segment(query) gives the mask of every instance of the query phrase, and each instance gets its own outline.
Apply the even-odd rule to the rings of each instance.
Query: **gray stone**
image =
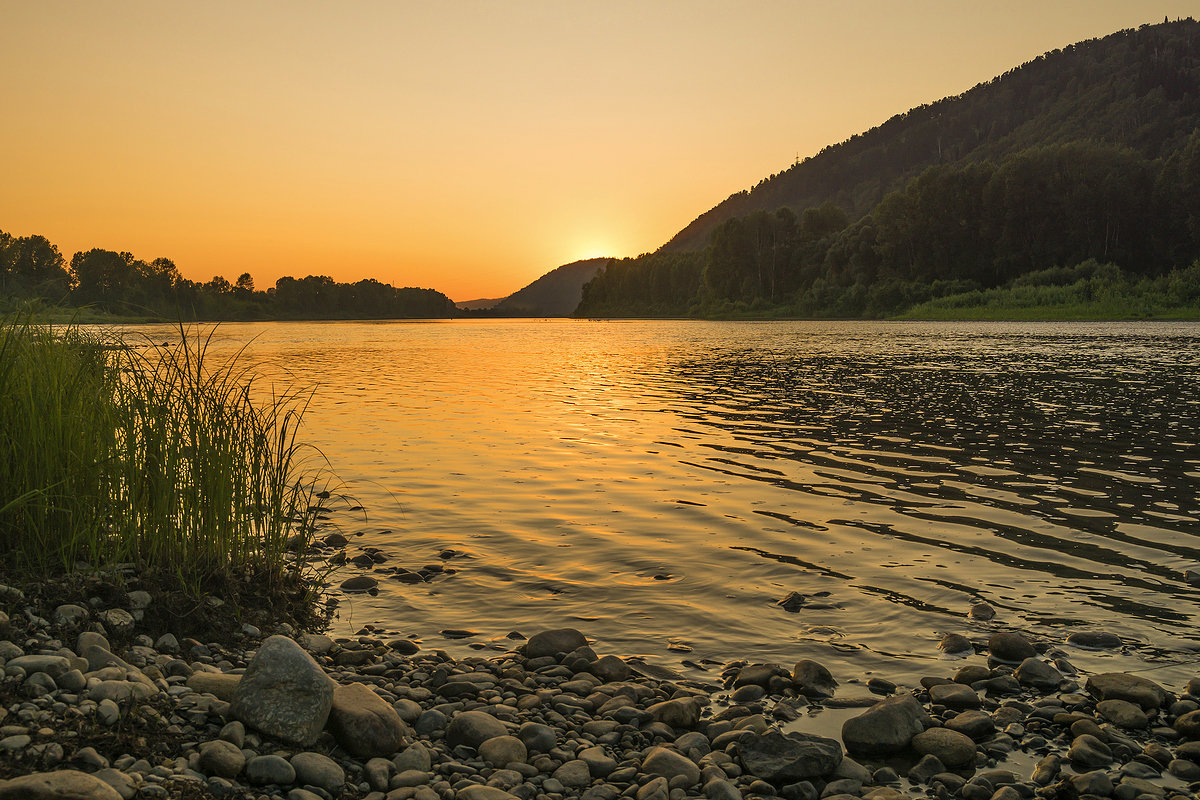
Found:
[[[281,756],[272,754],[256,756],[248,760],[245,766],[245,776],[248,782],[255,785],[289,785],[294,783],[296,775],[295,770],[289,762]]]
[[[1112,778],[1100,769],[1071,777],[1070,781],[1074,789],[1079,795],[1108,796],[1112,794],[1114,788]]]
[[[768,689],[772,678],[790,678],[788,671],[779,664],[771,663],[759,663],[744,666],[740,669],[734,679],[734,687],[738,688],[749,685],[758,686]]]
[[[493,737],[506,735],[508,730],[504,723],[495,717],[482,711],[473,710],[458,713],[450,721],[446,728],[445,742],[452,748],[464,744],[477,750],[484,741]]]
[[[403,772],[407,770],[418,770],[426,773],[431,769],[432,759],[430,751],[420,742],[415,742],[393,758],[392,762],[397,772]]]
[[[73,604],[65,604],[57,607],[53,613],[52,618],[56,625],[77,626],[88,619],[89,613],[87,609],[81,606]]]
[[[6,666],[19,667],[30,675],[37,672],[44,672],[53,678],[57,678],[72,669],[71,661],[64,657],[53,655],[24,655],[8,660]]]
[[[79,669],[72,669],[57,678],[56,683],[58,687],[69,692],[77,693],[83,690],[87,685],[87,679]]]
[[[294,769],[297,783],[304,785],[316,786],[336,796],[340,793],[346,781],[345,771],[334,760],[322,754],[314,752],[301,752],[292,756],[289,762]]]
[[[932,777],[945,771],[946,767],[935,755],[930,754],[926,754],[914,765],[907,771],[907,777],[915,783],[920,784],[928,783]]]
[[[88,691],[89,698],[98,702],[105,700],[110,700],[118,704],[146,700],[155,695],[159,692],[154,686],[132,681],[106,680],[93,685]]]
[[[1018,664],[1028,658],[1037,657],[1037,651],[1029,641],[1020,633],[1012,631],[994,633],[989,639],[988,644],[989,652],[993,658],[1007,663]]]
[[[1015,671],[1014,676],[1022,686],[1031,687],[1045,692],[1057,689],[1063,678],[1058,670],[1035,657],[1024,659]]]
[[[575,759],[564,763],[553,772],[552,777],[557,780],[565,787],[578,789],[587,786],[591,783],[591,777],[590,770],[587,764],[581,760]]]
[[[139,783],[130,776],[118,770],[111,768],[105,768],[93,773],[93,776],[111,786],[125,800],[132,800],[137,795]]]
[[[31,774],[0,782],[0,800],[123,800],[121,795],[109,784],[89,774],[73,770],[62,770],[53,772]]]
[[[945,706],[948,708],[957,710],[976,709],[981,706],[981,699],[975,690],[969,686],[957,683],[935,685],[929,689],[930,698],[932,703]]]
[[[912,749],[919,755],[933,755],[947,767],[953,769],[974,766],[976,748],[973,740],[966,734],[944,728],[932,728],[914,736],[911,742]]]
[[[624,681],[629,678],[631,671],[625,661],[615,655],[608,655],[598,659],[587,667],[589,672],[607,683]]]
[[[1168,704],[1171,698],[1170,694],[1159,685],[1148,679],[1133,675],[1112,672],[1093,675],[1088,678],[1085,685],[1086,690],[1099,700],[1120,699],[1139,705],[1142,709],[1151,710]]]
[[[662,722],[676,729],[691,729],[695,727],[699,720],[702,708],[698,700],[689,697],[665,701],[651,705],[647,710],[655,721]]]
[[[1121,647],[1123,641],[1115,634],[1107,632],[1084,631],[1070,634],[1066,639],[1066,643],[1078,647],[1095,650],[1114,649]]]
[[[1200,739],[1200,710],[1189,712],[1177,718],[1174,723],[1173,727],[1175,731],[1185,738],[1192,740]]]
[[[239,748],[230,742],[218,739],[201,744],[199,751],[199,771],[210,776],[214,775],[226,778],[235,778],[241,773],[246,761],[245,756]]]
[[[1107,745],[1099,739],[1089,734],[1084,734],[1075,738],[1067,754],[1072,763],[1078,767],[1091,768],[1105,767],[1113,761],[1113,754]]]
[[[1113,699],[1100,701],[1096,707],[1096,712],[1105,719],[1121,728],[1130,729],[1143,729],[1148,727],[1149,719],[1145,712],[1137,705],[1126,700]]]
[[[793,670],[792,677],[796,690],[807,697],[831,697],[835,693],[838,683],[827,668],[815,661],[805,659],[797,662]]]
[[[530,659],[570,652],[587,645],[587,639],[579,630],[571,628],[563,628],[539,632],[530,637],[525,646],[525,656]]]
[[[679,777],[681,781],[686,781],[686,786],[692,786],[700,781],[700,769],[694,762],[675,751],[662,747],[654,747],[647,754],[642,762],[642,769],[644,773],[660,776],[670,782]]]
[[[991,716],[983,711],[969,710],[960,713],[945,723],[946,728],[966,735],[977,742],[990,737],[995,731],[995,724]]]
[[[966,654],[973,653],[974,649],[970,641],[964,635],[953,633],[946,633],[941,639],[938,645],[938,649],[948,654]]]
[[[186,681],[186,685],[194,691],[203,694],[210,694],[226,702],[233,702],[243,675],[202,671],[193,673]]]
[[[351,754],[364,758],[393,755],[406,740],[408,729],[393,707],[363,683],[352,683],[347,685],[339,685],[334,688],[332,703],[328,718],[329,727],[340,745]]]
[[[704,794],[707,800],[743,800],[743,796],[741,792],[734,784],[727,780],[723,779],[715,779],[706,783],[704,787]]]
[[[133,631],[135,621],[132,615],[123,609],[111,609],[97,614],[98,619],[108,631],[120,637],[130,635]]]
[[[842,739],[848,751],[854,754],[869,755],[886,755],[900,752],[907,748],[912,738],[924,730],[929,722],[928,716],[920,704],[912,695],[905,694],[888,698],[872,706],[863,713],[844,722],[842,728]]]
[[[334,694],[334,685],[308,653],[289,638],[276,635],[264,640],[239,682],[231,704],[231,713],[246,724],[262,732],[305,747],[314,743],[322,731],[329,716]]]
[[[100,701],[97,707],[97,718],[103,724],[110,727],[116,725],[120,718],[121,714],[120,709],[116,703],[108,698]]]
[[[514,795],[499,788],[478,784],[474,784],[458,790],[456,794],[456,800],[521,800]]]
[[[767,781],[788,783],[811,778],[831,775],[838,767],[843,757],[841,745],[835,740],[809,734],[795,732],[784,734],[777,731],[769,731],[760,735],[743,738],[739,743],[739,753],[743,765],[750,774]]]
[[[989,604],[985,602],[980,602],[972,605],[968,612],[968,617],[975,620],[982,621],[991,621],[996,615],[995,609]]]
[[[583,749],[577,754],[579,759],[587,765],[592,776],[598,778],[606,777],[617,769],[618,765],[615,759],[608,755],[602,746],[596,746]]]
[[[517,733],[518,738],[524,743],[529,751],[534,752],[545,753],[552,749],[557,743],[557,735],[554,729],[546,725],[533,722],[527,722],[522,724]]]
[[[479,746],[478,751],[481,758],[494,767],[501,768],[513,762],[525,763],[528,753],[525,745],[519,738],[509,735],[502,735],[487,739]]]

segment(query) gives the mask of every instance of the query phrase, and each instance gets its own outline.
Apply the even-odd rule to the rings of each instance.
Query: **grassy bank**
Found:
[[[260,391],[251,375],[234,360],[211,363],[203,340],[191,335],[172,346],[133,346],[70,326],[54,327],[11,315],[0,322],[0,434],[7,457],[0,461],[0,560],[8,577],[45,578],[70,574],[80,562],[99,567],[132,563],[138,574],[184,590],[195,599],[206,593],[233,599],[243,590],[267,597],[308,591],[300,563],[289,550],[310,537],[323,461],[296,437],[308,396],[304,393]]]

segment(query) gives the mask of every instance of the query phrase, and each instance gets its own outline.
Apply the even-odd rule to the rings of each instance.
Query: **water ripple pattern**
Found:
[[[367,512],[367,519],[339,518],[354,545],[380,547],[396,564],[415,569],[447,548],[465,552],[454,575],[416,586],[384,580],[381,595],[345,601],[338,624],[347,632],[368,623],[442,647],[441,629],[474,629],[474,647],[500,642],[507,633],[574,624],[600,640],[602,649],[675,665],[740,657],[783,662],[812,657],[846,673],[908,679],[938,668],[937,640],[948,631],[983,639],[994,629],[1018,628],[1059,642],[1072,630],[1107,629],[1131,643],[1122,653],[1069,653],[1083,667],[1132,668],[1197,658],[1200,588],[1184,576],[1200,564],[1200,325],[1185,323],[941,323],[460,321],[443,323],[286,323],[222,325],[213,338],[216,352],[247,346],[247,358],[275,379],[317,386],[308,429]],[[991,623],[968,620],[966,610],[983,600],[999,611]],[[793,614],[775,604],[793,590],[813,599]]]

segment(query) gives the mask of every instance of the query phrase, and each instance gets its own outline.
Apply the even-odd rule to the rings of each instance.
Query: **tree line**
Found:
[[[54,244],[41,235],[15,237],[0,230],[0,303],[10,308],[32,300],[69,308],[90,307],[119,315],[152,316],[190,320],[388,318],[426,318],[454,316],[454,302],[438,291],[421,288],[397,288],[370,278],[352,283],[339,283],[327,276],[283,277],[266,290],[256,289],[252,276],[244,272],[232,283],[220,275],[202,283],[182,277],[172,260],[161,257],[148,262],[127,253],[96,248],[75,253],[68,262]]]
[[[1028,148],[1000,160],[931,166],[853,222],[843,208],[828,202],[797,213],[785,206],[772,213],[760,210],[726,220],[714,229],[702,251],[654,253],[611,263],[586,287],[577,315],[720,315],[752,312],[827,317],[889,316],[939,297],[1004,287],[1027,274],[1070,268],[1083,263],[1110,264],[1134,280],[1185,268],[1200,256],[1200,127],[1177,150],[1153,159],[1130,147],[1095,141],[1078,141]]]

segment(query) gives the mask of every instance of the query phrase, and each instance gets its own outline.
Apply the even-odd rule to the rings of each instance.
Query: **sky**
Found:
[[[372,278],[396,285],[434,288],[457,300],[506,296],[558,265],[595,256],[625,257],[655,250],[700,213],[794,162],[920,104],[962,92],[1049,50],[1126,28],[1197,14],[1194,0],[1009,0],[1005,2],[702,0],[571,2],[565,0],[275,1],[188,3],[0,0],[0,229],[16,235],[44,234],[66,255],[96,247],[173,260],[184,276],[201,281],[249,272],[261,289],[283,276],[328,275],[341,282]]]

